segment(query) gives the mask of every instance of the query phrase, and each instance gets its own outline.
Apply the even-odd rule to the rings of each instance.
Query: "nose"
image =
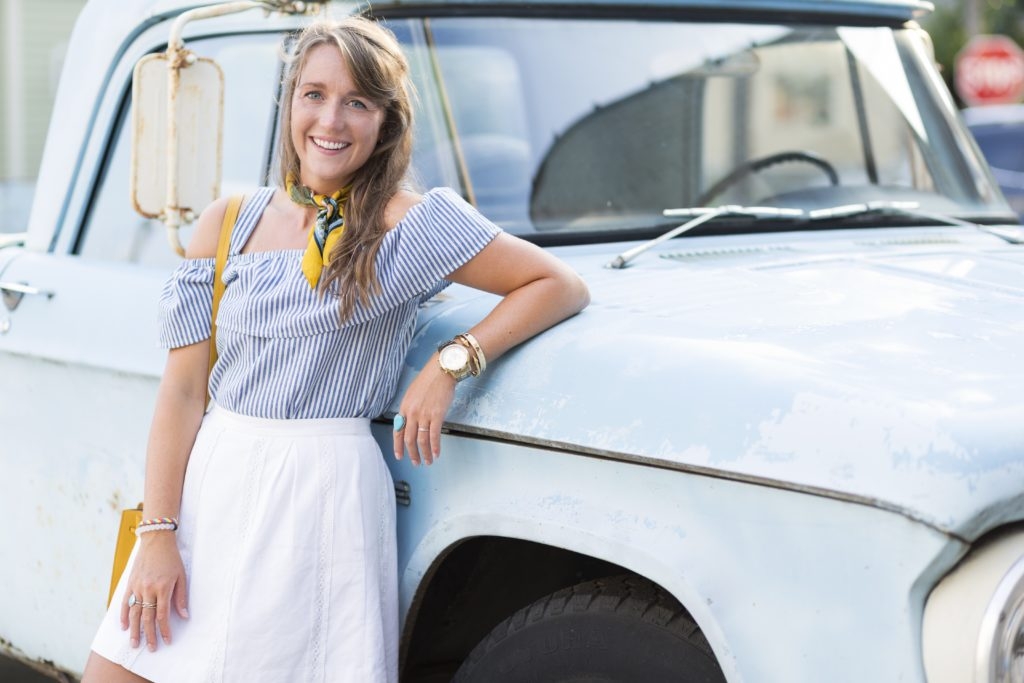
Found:
[[[343,127],[345,118],[344,115],[344,106],[340,103],[322,107],[320,111],[319,124],[329,129],[337,129]]]

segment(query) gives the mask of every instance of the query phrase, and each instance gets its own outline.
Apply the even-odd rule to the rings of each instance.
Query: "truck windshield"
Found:
[[[415,162],[423,186],[450,185],[473,197],[482,211],[511,232],[549,242],[621,239],[664,225],[663,208],[730,204],[811,209],[872,201],[912,201],[925,210],[986,222],[1016,221],[959,121],[917,29],[546,19],[480,19],[453,16],[398,30],[420,75],[421,112]]]

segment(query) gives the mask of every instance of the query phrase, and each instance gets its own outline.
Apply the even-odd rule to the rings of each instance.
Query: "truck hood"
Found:
[[[1024,249],[972,229],[915,229],[694,238],[675,241],[643,255],[625,271],[602,267],[627,244],[556,249],[587,280],[593,299],[587,310],[496,360],[483,376],[461,383],[448,422],[452,429],[776,486],[888,508],[968,540],[997,525],[1024,515]],[[491,309],[496,298],[453,286],[444,301],[424,309],[403,378],[403,389],[441,341],[471,327]]]

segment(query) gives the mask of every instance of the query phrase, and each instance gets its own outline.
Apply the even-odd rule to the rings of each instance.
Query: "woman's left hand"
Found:
[[[589,301],[589,292],[580,277],[565,264],[535,245],[502,232],[471,259],[446,278],[453,282],[501,296],[501,300],[487,316],[470,330],[486,354],[487,361],[496,360],[509,349],[581,310]],[[412,383],[403,398],[398,412],[405,424],[393,435],[395,456],[400,459],[407,449],[413,464],[431,464],[440,454],[440,435],[443,421],[454,397],[456,380],[441,369],[436,352]]]
[[[398,415],[404,418],[404,425],[393,433],[394,456],[400,460],[407,449],[413,465],[425,464],[430,466],[440,455],[440,438],[442,424],[454,397],[456,380],[442,371],[435,354],[426,364],[409,387],[401,402]]]

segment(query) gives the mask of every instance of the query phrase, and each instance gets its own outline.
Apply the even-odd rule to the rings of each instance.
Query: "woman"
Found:
[[[213,259],[227,202],[219,200],[202,213],[186,259],[169,280],[161,300],[161,337],[170,354],[159,391],[147,454],[144,521],[136,548],[93,645],[82,683],[130,681],[396,681],[398,628],[393,485],[367,424],[390,404],[411,338],[418,305],[452,281],[504,296],[491,314],[428,361],[402,399],[394,430],[394,455],[429,465],[440,456],[440,430],[458,381],[481,370],[511,347],[584,308],[589,296],[584,283],[562,263],[532,245],[503,233],[448,189],[434,189],[421,196],[402,188],[411,153],[411,111],[407,64],[393,35],[369,20],[355,18],[310,26],[299,38],[282,90],[281,174],[285,187],[261,189],[247,199],[233,230],[217,329],[218,361],[207,379]],[[208,389],[214,406],[204,414]]]

